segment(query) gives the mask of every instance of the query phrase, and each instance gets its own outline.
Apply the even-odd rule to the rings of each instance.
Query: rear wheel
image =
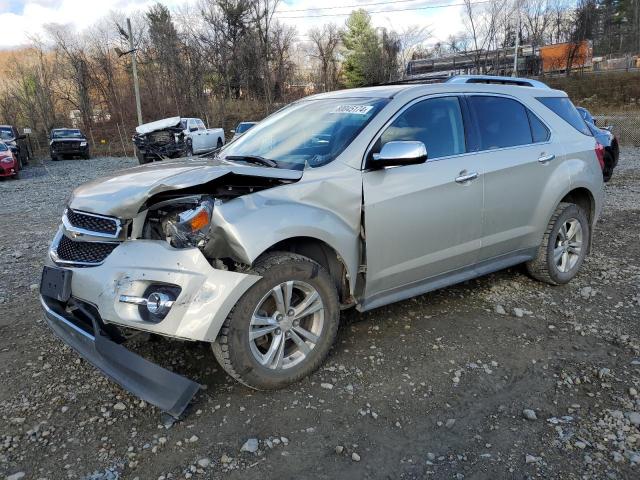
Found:
[[[541,281],[554,285],[567,283],[576,276],[585,258],[590,240],[590,225],[586,214],[578,205],[564,202],[559,204],[551,218],[544,236],[536,258],[526,264],[527,270],[531,276]]]
[[[247,386],[257,389],[277,389],[298,381],[318,368],[327,355],[334,341],[338,329],[339,315],[338,295],[335,286],[326,270],[316,262],[304,256],[285,252],[268,253],[256,262],[254,273],[263,277],[251,287],[238,302],[223,324],[220,335],[213,345],[213,351],[218,361],[228,374]]]
[[[54,161],[58,161],[59,159],[59,157],[57,155],[51,154],[51,160]]]

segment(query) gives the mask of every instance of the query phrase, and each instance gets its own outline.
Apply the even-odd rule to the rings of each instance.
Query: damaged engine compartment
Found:
[[[149,199],[142,208],[147,210],[141,233],[141,239],[165,241],[174,248],[199,248],[207,260],[216,268],[224,270],[241,271],[248,267],[246,259],[233,250],[223,228],[214,222],[214,213],[231,200],[277,186],[291,183],[295,180],[227,174],[223,177],[204,184],[177,191],[169,191],[158,194]]]
[[[145,133],[137,133],[133,136],[132,140],[136,147],[136,153],[141,164],[160,159],[170,159],[179,158],[185,156],[187,152],[187,146],[184,133],[182,127],[179,125]]]

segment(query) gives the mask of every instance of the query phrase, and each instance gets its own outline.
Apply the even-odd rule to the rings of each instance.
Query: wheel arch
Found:
[[[308,236],[297,236],[284,239],[276,243],[264,251],[260,255],[274,251],[285,251],[302,255],[307,257],[315,261],[327,269],[337,289],[341,303],[351,305],[353,301],[351,293],[351,277],[348,272],[348,268],[343,259],[336,249],[323,240]]]
[[[562,202],[573,203],[577,205],[585,211],[589,220],[590,225],[593,225],[596,208],[595,197],[589,189],[585,187],[578,187],[572,189],[563,196],[558,203],[558,204]]]

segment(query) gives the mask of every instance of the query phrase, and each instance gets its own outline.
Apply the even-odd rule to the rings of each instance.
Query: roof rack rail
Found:
[[[538,80],[516,77],[484,75],[457,75],[448,78],[444,83],[452,83],[456,84],[471,83],[498,84],[550,89],[548,85]]]
[[[415,75],[399,80],[379,83],[371,86],[399,85],[408,84],[442,83],[445,82],[452,76],[446,75],[423,75],[421,76]]]

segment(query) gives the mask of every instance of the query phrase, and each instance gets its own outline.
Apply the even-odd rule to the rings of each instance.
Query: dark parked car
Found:
[[[614,168],[617,166],[619,157],[619,147],[618,142],[614,134],[610,131],[610,127],[601,128],[597,126],[597,121],[588,110],[582,107],[577,107],[577,110],[585,121],[591,132],[598,142],[604,147],[603,170],[603,178],[606,183],[611,179]]]
[[[0,125],[0,142],[5,143],[7,147],[11,150],[20,167],[28,164],[29,156],[29,150],[25,141],[26,137],[25,135],[20,135],[15,127],[11,125]]]
[[[62,158],[69,157],[79,157],[87,159],[91,157],[87,139],[83,133],[78,129],[61,128],[52,130],[49,137],[50,143],[50,155],[52,160],[56,161]]]

